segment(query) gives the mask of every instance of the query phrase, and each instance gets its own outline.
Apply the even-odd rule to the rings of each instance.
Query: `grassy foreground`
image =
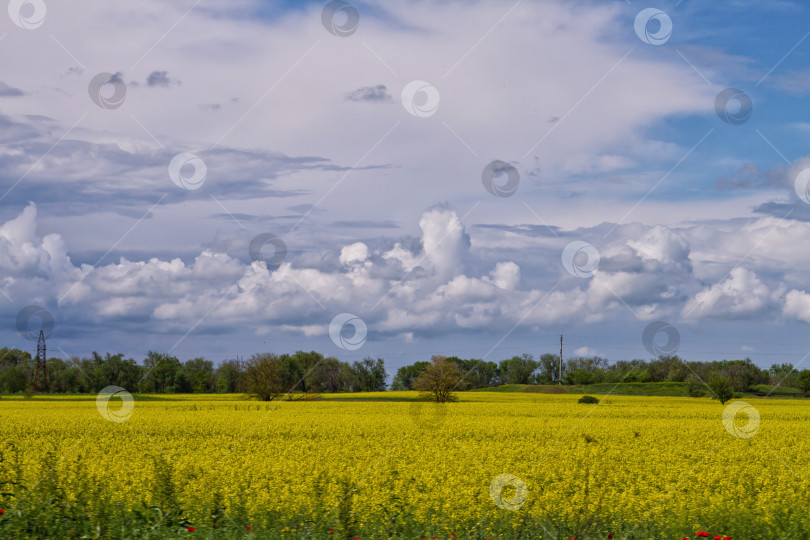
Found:
[[[610,395],[598,405],[578,405],[578,395],[499,391],[461,393],[462,402],[441,407],[416,401],[414,392],[324,396],[320,401],[259,403],[234,396],[135,396],[134,407],[122,423],[104,419],[94,400],[70,396],[0,399],[0,538],[299,538],[578,538],[694,538],[698,531],[744,539],[808,538],[810,519],[806,512],[810,473],[806,466],[810,410],[803,399],[752,400],[731,425],[723,425],[723,405],[708,399]],[[748,421],[757,414],[761,418],[755,430]]]
[[[655,383],[602,383],[586,385],[533,385],[509,384],[491,388],[472,390],[476,392],[512,392],[558,394],[631,395],[644,396],[674,396],[685,397],[689,396],[688,389],[688,383],[676,382],[659,382]]]

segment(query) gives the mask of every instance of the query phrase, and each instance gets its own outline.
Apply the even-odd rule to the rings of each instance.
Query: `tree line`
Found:
[[[256,393],[251,375],[257,362],[268,362],[272,367],[272,384],[286,392],[320,393],[329,392],[360,392],[385,390],[387,374],[382,359],[367,358],[350,363],[312,351],[278,355],[267,353],[253,355],[248,361],[228,360],[216,365],[210,360],[200,357],[181,362],[177,357],[165,353],[149,352],[142,364],[121,354],[100,354],[94,351],[90,358],[48,358],[46,364],[48,376],[47,388],[33,389],[36,361],[30,353],[17,349],[2,348],[0,352],[0,393],[31,392],[35,391],[59,393],[96,393],[110,385],[120,386],[130,392],[155,393]]]
[[[350,363],[314,351],[299,351],[293,354],[256,353],[246,361],[228,360],[216,365],[212,361],[199,357],[182,362],[170,354],[149,352],[141,364],[123,355],[93,352],[90,358],[50,358],[47,360],[48,388],[36,390],[56,393],[96,393],[109,385],[119,386],[133,393],[248,393],[272,400],[285,393],[304,394],[387,390],[387,375],[383,359],[370,357]],[[459,375],[457,389],[485,388],[504,384],[566,384],[575,385],[619,382],[689,382],[696,394],[705,388],[704,381],[725,380],[734,392],[742,392],[760,383],[810,390],[810,370],[798,370],[790,363],[775,364],[768,369],[759,368],[750,360],[686,361],[677,356],[662,356],[651,360],[621,360],[613,363],[598,356],[568,358],[561,363],[557,354],[542,354],[538,359],[529,353],[496,362],[458,357],[434,357],[432,361],[419,361],[399,368],[393,378],[390,390],[422,390],[417,381],[435,358],[442,358],[445,377],[450,364]],[[0,349],[0,393],[32,392],[36,361],[29,352],[6,348]]]
[[[496,362],[454,357],[443,357],[448,362],[454,364],[462,374],[466,388],[483,388],[511,384],[550,384],[583,385],[601,383],[640,382],[684,382],[690,384],[690,392],[696,393],[703,390],[708,380],[726,380],[734,392],[743,392],[760,383],[801,389],[806,393],[810,391],[810,370],[806,369],[800,371],[789,363],[773,364],[769,369],[759,368],[749,357],[742,360],[700,361],[686,361],[677,356],[663,356],[650,360],[622,360],[612,363],[598,356],[568,358],[561,363],[558,355],[548,353],[540,356],[537,360],[529,353]],[[413,390],[415,381],[429,366],[430,362],[422,361],[399,368],[392,380],[391,390]]]

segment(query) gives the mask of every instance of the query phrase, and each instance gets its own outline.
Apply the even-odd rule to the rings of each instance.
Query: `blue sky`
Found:
[[[28,305],[42,306],[55,320],[49,350],[64,357],[109,350],[141,359],[150,350],[219,361],[239,355],[313,349],[351,361],[368,355],[384,357],[390,369],[440,353],[497,360],[517,354],[555,352],[564,333],[567,355],[599,355],[612,360],[651,357],[641,337],[646,326],[662,320],[679,331],[678,353],[688,359],[751,358],[764,367],[777,362],[804,363],[810,348],[804,339],[810,317],[810,206],[795,188],[810,164],[807,140],[810,135],[810,6],[800,2],[591,2],[529,1],[337,3],[233,1],[106,3],[75,10],[45,1],[14,3],[0,26],[4,71],[0,79],[0,294],[0,343],[33,350],[18,330],[18,314]],[[750,118],[734,126],[716,113],[716,97],[735,87],[752,101]],[[648,7],[672,23],[672,33],[656,45],[635,31],[635,19]],[[347,324],[343,341],[330,337],[330,323],[352,314],[367,334]],[[517,179],[515,192],[497,194],[510,173]],[[284,254],[256,244],[275,237]],[[589,246],[574,259],[564,260],[570,246]],[[500,172],[485,189],[487,165]],[[656,36],[657,21],[641,27]],[[356,14],[356,28],[343,26]]]

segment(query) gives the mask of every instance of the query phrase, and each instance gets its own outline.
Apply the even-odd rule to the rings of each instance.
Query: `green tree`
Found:
[[[559,363],[560,357],[554,354],[546,353],[540,357],[538,371],[535,377],[535,382],[542,384],[550,384],[559,382]]]
[[[0,349],[0,366],[20,365],[27,366],[32,362],[32,355],[28,352],[18,349],[10,349],[6,347]]]
[[[0,374],[0,388],[3,392],[10,393],[14,393],[21,392],[26,389],[30,376],[25,367],[16,365],[4,368]]]
[[[198,357],[187,361],[183,365],[183,372],[189,384],[191,391],[195,393],[206,393],[215,391],[216,387],[216,379],[214,373],[213,362],[202,357]]]
[[[595,374],[584,369],[577,369],[566,373],[565,380],[566,384],[579,385],[585,385],[597,382],[597,378]]]
[[[805,395],[810,391],[810,369],[805,369],[800,371],[796,379],[796,382],[799,388],[801,388]]]
[[[791,363],[784,363],[780,364],[773,364],[769,370],[770,384],[776,386],[780,386],[791,387],[795,385],[795,380],[798,374],[798,372]]]
[[[326,357],[312,368],[306,380],[308,389],[314,392],[341,392],[344,388],[342,383],[341,374],[342,369],[345,364],[335,357]]]
[[[499,365],[502,384],[531,384],[533,381],[533,374],[538,366],[538,362],[534,361],[532,355],[524,354],[521,356],[517,356],[501,361]]]
[[[749,357],[744,360],[722,361],[720,373],[727,378],[732,386],[736,391],[743,392],[753,385],[767,383],[769,378],[759,367],[754,364]]]
[[[228,360],[220,364],[216,371],[216,391],[223,393],[233,393],[242,391],[244,384],[244,368],[241,362],[234,360]]]
[[[141,386],[145,392],[163,393],[176,391],[175,380],[182,367],[180,361],[175,357],[165,354],[150,351],[144,361],[145,374]]]
[[[271,401],[277,398],[284,393],[284,388],[282,378],[282,371],[283,363],[279,356],[271,353],[254,354],[248,361],[245,372],[245,381],[246,391],[253,396],[263,401]]]
[[[734,396],[734,389],[730,381],[725,377],[721,375],[715,375],[709,379],[708,384],[716,399],[720,400],[721,404],[724,404]]]
[[[383,359],[367,357],[360,362],[354,362],[351,367],[355,386],[354,391],[366,392],[375,391],[384,391],[386,388],[386,381],[387,375],[384,367],[384,363]]]
[[[418,361],[413,364],[400,367],[397,372],[392,382],[391,390],[411,390],[413,382],[427,367],[430,363],[426,361]]]
[[[464,389],[466,382],[462,379],[463,375],[455,364],[446,360],[444,356],[433,356],[430,363],[426,368],[413,382],[413,387],[421,392],[421,397],[439,403],[454,402],[459,399],[454,391]]]

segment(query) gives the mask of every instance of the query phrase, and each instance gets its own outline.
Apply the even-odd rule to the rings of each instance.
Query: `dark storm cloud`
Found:
[[[388,94],[386,85],[378,85],[372,86],[362,87],[347,94],[345,99],[348,101],[362,102],[383,103],[391,102],[393,98]]]
[[[4,82],[0,81],[0,97],[16,97],[24,95],[24,92],[21,90],[10,86]]]
[[[375,221],[371,220],[350,220],[346,221],[336,221],[331,226],[349,228],[365,228],[369,229],[382,228],[397,228],[400,226],[397,222],[390,220]]]
[[[810,222],[810,205],[801,201],[796,200],[789,202],[784,202],[770,201],[753,208],[753,212],[783,219],[787,219],[805,222]]]
[[[153,71],[148,77],[147,82],[148,87],[169,87],[172,82],[169,77],[167,71]]]
[[[520,235],[532,237],[555,237],[561,235],[561,229],[556,226],[534,225],[525,224],[512,226],[510,225],[488,224],[475,224],[473,227],[484,229],[488,229],[515,233]]]
[[[23,206],[32,200],[41,206],[52,205],[48,212],[53,215],[79,215],[103,210],[129,216],[142,216],[144,205],[152,205],[165,196],[164,204],[195,200],[209,200],[212,195],[217,198],[241,200],[269,197],[290,197],[308,194],[309,190],[298,188],[280,188],[275,184],[278,179],[304,171],[343,172],[353,169],[319,156],[288,156],[277,152],[221,148],[197,153],[207,166],[207,174],[203,188],[193,191],[183,191],[169,179],[168,165],[180,149],[125,149],[114,143],[100,143],[66,138],[56,144],[55,134],[40,122],[22,123],[18,120],[0,115],[0,142],[5,150],[0,158],[0,186],[12,187],[21,177],[25,178],[5,196],[4,204]],[[358,169],[388,168],[388,165],[370,165]]]

